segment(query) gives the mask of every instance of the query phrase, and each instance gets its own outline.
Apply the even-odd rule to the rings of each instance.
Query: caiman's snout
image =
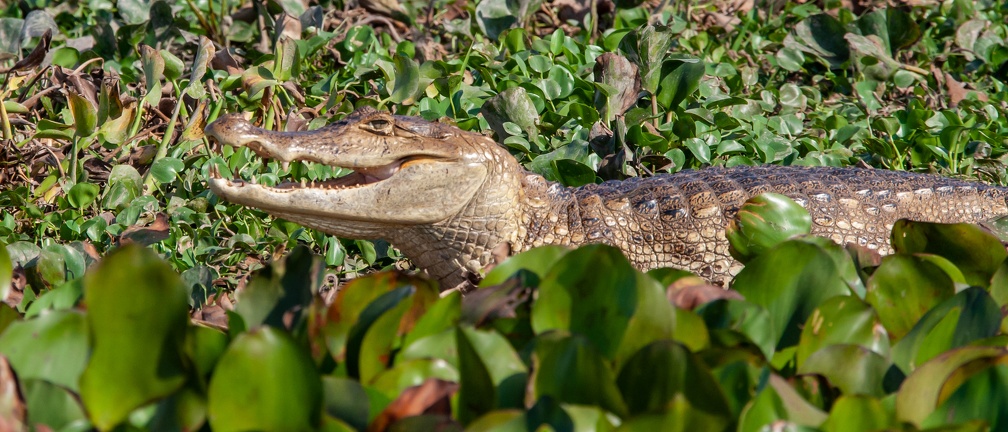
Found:
[[[248,147],[261,157],[271,159],[276,159],[282,162],[287,162],[308,156],[307,152],[300,151],[300,142],[296,134],[277,132],[257,127],[240,115],[236,114],[230,114],[221,117],[209,124],[205,129],[205,134],[221,144],[236,147]]]

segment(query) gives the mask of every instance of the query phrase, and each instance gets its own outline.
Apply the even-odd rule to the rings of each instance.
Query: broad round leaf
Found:
[[[282,331],[271,327],[262,327],[241,335],[233,341],[221,358],[209,383],[208,396],[208,420],[214,431],[280,430],[294,431],[311,430],[318,425],[322,403],[322,387],[321,378],[307,352]]]
[[[732,286],[749,302],[762,306],[767,309],[777,335],[778,347],[787,347],[798,342],[801,326],[821,303],[831,297],[850,294],[849,288],[840,276],[833,257],[819,246],[798,240],[789,240],[753,259],[737,276]]]
[[[891,363],[883,356],[860,345],[846,344],[834,344],[826,346],[811,354],[798,368],[798,374],[817,374],[826,377],[832,385],[840,389],[844,395],[859,395],[884,396],[883,381]]]
[[[730,221],[725,233],[731,246],[729,250],[733,257],[744,263],[792,237],[811,233],[812,219],[807,210],[784,195],[773,193],[763,193],[747,200]]]
[[[978,287],[971,287],[960,292],[928,311],[916,324],[911,331],[894,346],[892,352],[893,361],[905,372],[909,373],[917,366],[949,350],[969,344],[982,339],[995,336],[999,331],[1002,319],[1001,310],[987,292]]]
[[[607,358],[625,358],[641,347],[654,341],[671,337],[674,323],[674,310],[665,298],[663,288],[654,280],[634,269],[619,250],[607,245],[589,245],[566,254],[544,278],[540,285],[538,297],[532,305],[531,325],[537,335],[553,330],[561,330],[584,336]],[[608,269],[604,272],[592,271],[601,268]]]
[[[892,232],[893,247],[897,252],[934,254],[945,258],[952,262],[964,275],[968,284],[978,286],[987,287],[1001,263],[1008,257],[1008,253],[997,237],[976,225],[970,224],[939,224],[900,220],[894,226]]]
[[[646,346],[629,358],[618,375],[617,384],[632,415],[647,413],[657,414],[669,411],[677,411],[679,415],[677,422],[687,425],[694,423],[705,426],[720,425],[717,429],[730,423],[732,414],[721,388],[710,372],[686,347],[671,341],[659,341]]]
[[[90,183],[82,182],[76,184],[68,191],[67,196],[68,200],[73,207],[79,209],[86,207],[94,202],[100,191],[98,185]]]
[[[890,346],[888,336],[873,309],[863,301],[853,296],[838,296],[825,301],[815,310],[803,327],[796,355],[799,369],[810,355],[822,348],[832,344],[855,344],[886,357],[889,355]]]
[[[458,419],[465,423],[498,407],[519,406],[524,395],[528,369],[505,338],[496,332],[479,330],[466,326],[459,326],[456,332],[458,350],[460,381]]]
[[[537,337],[532,357],[533,373],[530,378],[534,399],[550,396],[564,403],[597,406],[619,415],[627,414],[627,408],[616,385],[615,374],[610,368],[602,355],[588,339],[582,336],[564,336],[558,331]]]
[[[944,300],[953,296],[955,288],[951,279],[946,272],[930,261],[920,257],[900,254],[885,257],[868,282],[866,300],[876,311],[880,319],[893,341],[897,341],[907,334],[910,330],[927,311]]]
[[[107,255],[84,279],[84,300],[87,306],[87,321],[93,340],[92,354],[80,380],[81,397],[94,425],[100,429],[109,429],[123,421],[134,409],[175,392],[186,382],[187,374],[183,353],[189,309],[187,292],[174,270],[151,250],[135,245],[127,245]]]
[[[987,367],[1008,361],[1008,351],[1004,347],[968,346],[946,352],[918,367],[903,383],[896,395],[895,404],[897,419],[921,427],[937,406],[948,400],[951,395],[965,380],[961,374],[970,374],[983,371]],[[953,380],[953,376],[959,379]]]
[[[11,323],[0,336],[0,355],[6,356],[20,380],[35,379],[43,380],[77,392],[79,378],[84,369],[89,349],[89,337],[84,315],[76,311],[64,310],[45,313],[35,318]]]
[[[877,399],[866,396],[858,396],[842,395],[834,403],[828,418],[821,427],[824,432],[866,431],[887,429],[894,426],[894,414]]]

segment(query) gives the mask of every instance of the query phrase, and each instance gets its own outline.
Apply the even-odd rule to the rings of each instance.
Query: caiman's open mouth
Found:
[[[412,164],[433,161],[440,158],[423,155],[416,155],[407,157],[385,165],[366,167],[359,166],[355,167],[332,166],[339,168],[353,170],[349,174],[334,178],[315,180],[302,179],[298,181],[285,180],[273,186],[262,185],[253,175],[248,180],[241,178],[223,179],[217,166],[211,166],[208,171],[211,178],[217,180],[226,180],[229,187],[242,187],[248,185],[255,185],[259,187],[271,189],[279,192],[308,189],[315,189],[338,190],[356,188],[374,184],[391,178],[403,168]],[[261,146],[250,143],[245,145],[265,160],[273,159],[269,153]],[[285,171],[289,170],[290,161],[280,161],[281,168]],[[318,163],[322,162],[305,158],[300,158],[295,161]]]

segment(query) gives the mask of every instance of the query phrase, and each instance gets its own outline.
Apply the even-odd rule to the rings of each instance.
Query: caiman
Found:
[[[524,169],[514,157],[488,137],[449,125],[362,108],[333,124],[315,131],[282,133],[258,128],[236,115],[224,116],[206,127],[207,135],[226,145],[249,148],[262,157],[282,161],[310,161],[353,170],[351,175],[319,182],[287,182],[271,187],[257,184],[255,180],[225,179],[212,169],[208,186],[220,197],[337,236],[354,239],[385,239],[448,289],[473,280],[501,248],[513,254],[546,244],[575,246],[590,243],[608,243],[621,249],[635,266],[643,270],[660,267],[688,269],[710,281],[724,285],[742,268],[730,255],[724,228],[746,199],[764,192],[777,192],[790,197],[811,212],[814,233],[844,244],[853,243],[890,254],[889,231],[899,218],[935,222],[979,222],[1008,214],[1008,189],[931,175],[873,169],[784,166],[712,168],[569,188]]]

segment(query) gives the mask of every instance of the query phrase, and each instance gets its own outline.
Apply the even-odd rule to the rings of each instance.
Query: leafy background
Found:
[[[749,263],[726,293],[674,270],[637,273],[611,248],[540,249],[493,270],[480,296],[439,298],[431,283],[397,273],[359,275],[410,266],[388,243],[340,239],[220,201],[205,188],[208,168],[273,184],[282,179],[326,179],[344,172],[317,164],[264,162],[246,150],[210,149],[201,128],[224,112],[243,112],[268,129],[297,130],[318,128],[365,104],[491,134],[531,170],[569,186],[718,165],[756,164],[861,165],[936,173],[1006,184],[1006,5],[992,1],[913,2],[901,5],[827,1],[816,3],[536,1],[184,2],[35,0],[4,4],[0,22],[2,164],[0,168],[0,295],[0,351],[9,365],[0,369],[0,395],[0,418],[15,427],[44,424],[54,429],[385,429],[390,428],[551,429],[813,429],[834,430],[909,429],[998,430],[1008,411],[1002,310],[1008,298],[999,237],[971,226],[898,225],[900,254],[885,258],[813,238],[773,239],[762,248],[735,252]],[[792,222],[799,211],[782,200],[780,217]],[[586,269],[605,267],[608,277],[587,279]],[[336,294],[336,280],[355,279]]]

